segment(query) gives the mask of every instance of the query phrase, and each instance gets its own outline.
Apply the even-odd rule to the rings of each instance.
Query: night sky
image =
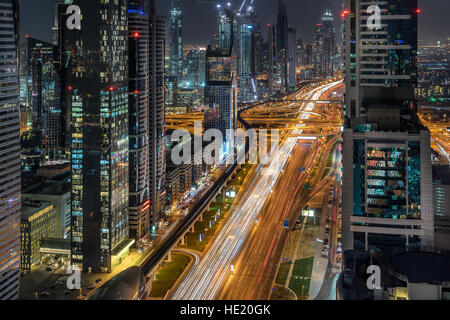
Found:
[[[213,2],[210,0],[182,0],[184,15],[184,38],[186,44],[205,44],[209,42],[216,31],[217,10],[213,4],[207,4],[199,2]],[[285,0],[288,7],[289,23],[297,29],[297,37],[307,42],[312,41],[312,26],[319,21],[326,7],[332,9],[336,20],[340,20],[340,13],[343,0]],[[51,29],[54,17],[54,0],[21,0],[21,34],[28,34],[42,40],[51,41]],[[419,23],[419,38],[427,42],[431,40],[450,37],[450,20],[448,16],[450,12],[450,0],[419,0],[422,11]],[[258,15],[264,28],[266,24],[275,22],[279,0],[255,0]],[[170,0],[158,0],[159,14],[167,14]],[[243,0],[233,0],[238,4]]]

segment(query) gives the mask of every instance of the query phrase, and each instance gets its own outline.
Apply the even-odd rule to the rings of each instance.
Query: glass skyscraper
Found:
[[[150,220],[151,226],[155,229],[160,227],[165,216],[166,203],[167,193],[165,188],[166,182],[166,157],[165,134],[166,128],[165,113],[164,80],[165,82],[164,63],[166,39],[166,22],[165,18],[157,14],[156,4],[156,0],[150,0],[149,15],[150,29],[149,34],[150,38],[149,45],[149,73],[150,77],[149,102],[149,133],[150,175],[150,197],[152,209]]]
[[[181,82],[183,78],[183,18],[181,9],[180,4],[180,0],[171,0],[171,4],[169,13],[168,26],[168,34],[169,58],[169,76],[177,77],[178,82]]]
[[[218,23],[218,33],[217,37],[218,41],[217,46],[220,49],[228,50],[231,46],[234,39],[236,39],[235,33],[236,25],[235,18],[230,4],[224,5],[218,4],[217,6],[219,10]]]
[[[150,77],[149,62],[149,12],[144,0],[133,0],[129,2],[129,26],[128,30],[129,38],[129,133],[129,146],[130,150],[129,163],[129,214],[130,238],[134,239],[138,242],[148,238],[150,230],[150,190],[149,185],[150,181],[149,154],[149,86]]]
[[[33,142],[36,142],[34,146],[39,148],[42,155],[42,163],[46,164],[54,161],[69,160],[66,151],[66,120],[67,116],[61,104],[61,83],[59,69],[59,64],[57,58],[57,51],[53,44],[27,37],[27,51],[29,55],[28,63],[31,88],[31,99],[33,126]]]
[[[20,120],[18,68],[18,0],[0,0],[0,27],[2,31],[2,48],[0,52],[0,58],[2,62],[0,69],[0,78],[2,85],[2,90],[0,94],[0,143],[2,147],[0,153],[0,300],[18,299],[19,285],[20,245],[20,235],[21,203],[20,199],[21,189],[21,178],[20,173],[21,169],[20,156]]]
[[[417,121],[417,102],[414,97],[414,90],[417,85],[417,0],[395,0],[366,2],[358,0],[347,0],[345,9],[349,12],[345,20],[345,56],[346,60],[345,81],[346,85],[345,122],[343,156],[343,241],[344,249],[376,249],[389,250],[407,247],[411,249],[434,248],[434,227],[432,195],[430,132]],[[369,5],[379,5],[381,14],[381,24],[374,29],[367,21],[371,14],[368,10]]]
[[[76,0],[71,3],[79,6],[82,14],[81,30],[67,28],[65,22],[68,17],[64,8],[65,4],[60,6],[59,40],[61,52],[64,56],[62,73],[66,102],[70,110],[71,122],[72,191],[71,252],[72,263],[80,266],[83,271],[102,272],[110,272],[121,259],[120,255],[129,245],[129,217],[128,213],[129,191],[129,133],[128,42],[128,2],[124,0],[117,0],[113,2],[98,0]]]
[[[239,79],[239,101],[245,103],[255,101],[258,97],[255,66],[256,62],[255,57],[255,41],[256,15],[254,5],[249,2],[251,1],[246,1],[241,8],[237,15],[238,28],[237,37],[237,47],[239,71],[238,75]]]
[[[205,99],[206,104],[205,117],[205,124],[204,122],[205,131],[209,129],[218,129],[222,133],[224,141],[227,137],[227,130],[236,130],[237,101],[236,86],[236,64],[232,46],[229,50],[215,49],[208,47],[206,54],[206,76]]]
[[[332,77],[334,73],[334,61],[337,50],[336,45],[336,29],[334,23],[334,17],[330,10],[326,10],[321,19],[321,23],[315,25],[314,30],[314,49],[313,53],[314,65],[314,70],[316,78],[323,78]]]

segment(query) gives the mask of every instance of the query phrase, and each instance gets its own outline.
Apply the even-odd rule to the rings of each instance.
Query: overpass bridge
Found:
[[[203,215],[209,208],[212,202],[214,202],[218,196],[225,193],[229,184],[237,173],[243,166],[239,164],[236,161],[226,169],[224,173],[213,185],[196,203],[191,211],[174,228],[148,256],[143,261],[139,266],[144,276],[148,293],[150,289],[152,281],[156,278],[156,273],[161,264],[166,260],[170,261],[172,252],[179,243],[184,243],[186,235],[193,230],[195,223],[203,219]],[[238,121],[243,125],[246,130],[250,129],[251,125],[242,118],[243,113],[259,105],[265,104],[269,101],[267,101],[243,107],[238,111]],[[183,115],[174,116],[172,119],[174,128],[178,123],[176,122],[188,120],[194,121],[202,118],[198,113],[191,117],[187,117]],[[245,152],[247,157],[250,149],[248,138],[245,147]],[[304,102],[308,100],[294,100],[297,102]],[[314,139],[314,136],[308,135],[310,139]],[[290,100],[281,100],[288,103]],[[325,103],[330,103],[325,101],[319,101]],[[307,139],[306,135],[304,138]]]
[[[179,243],[184,244],[185,238],[189,232],[193,232],[195,223],[203,219],[203,215],[209,208],[212,202],[214,202],[219,195],[224,196],[228,186],[237,173],[244,165],[238,164],[236,161],[226,169],[224,173],[202,197],[202,198],[197,201],[192,210],[188,213],[180,224],[175,227],[175,228],[161,244],[153,251],[149,255],[141,264],[140,267],[146,278],[147,284],[147,288],[151,288],[151,283],[156,277],[156,273],[160,265],[167,260],[171,261],[171,255],[172,251]],[[238,112],[238,119],[245,128],[249,130],[250,126],[241,116],[241,112],[253,107],[247,107]],[[246,141],[245,151],[247,156],[249,151],[249,141]]]
[[[287,99],[282,99],[280,100],[269,100],[268,103],[284,103],[282,102],[289,103],[305,103],[324,104],[339,104],[343,103],[343,99],[339,99],[323,100],[307,100]]]

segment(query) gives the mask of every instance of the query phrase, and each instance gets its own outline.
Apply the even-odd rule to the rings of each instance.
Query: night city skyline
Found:
[[[395,301],[389,307],[410,311],[424,306],[400,301],[450,301],[450,33],[450,0],[0,0],[0,314],[11,301],[15,316],[44,307],[46,317],[67,315],[72,309],[59,313],[45,302],[81,302],[74,307],[77,316],[107,317],[103,312],[123,310],[132,319],[142,316],[169,319],[291,319],[308,316],[311,307],[313,316],[366,316],[351,305],[337,301],[356,301],[363,311],[388,317],[390,311],[380,302]],[[94,306],[94,313],[83,313],[86,305]],[[136,304],[122,305],[114,301],[140,301]],[[113,302],[96,308],[97,301]],[[34,302],[31,308],[22,307],[27,302]]]
[[[185,35],[187,44],[203,45],[210,42],[215,32],[217,10],[212,2],[216,3],[221,1],[209,0],[181,0],[183,10],[185,17]],[[342,6],[342,0],[287,0],[288,12],[292,26],[296,28],[300,38],[307,42],[312,41],[311,26],[319,22],[325,8],[330,8],[338,21]],[[21,35],[28,34],[48,42],[51,38],[51,27],[54,19],[53,8],[54,0],[22,0],[21,16],[22,20],[21,27]],[[419,0],[419,6],[423,11],[419,32],[419,39],[427,42],[434,40],[443,39],[450,36],[450,21],[446,16],[450,9],[450,2],[446,0]],[[257,12],[263,25],[275,22],[278,0],[258,0]],[[159,14],[167,15],[171,0],[159,0],[157,4]],[[197,19],[196,16],[202,16],[202,19]],[[39,15],[39,20],[34,19]],[[239,0],[233,0],[237,4]]]

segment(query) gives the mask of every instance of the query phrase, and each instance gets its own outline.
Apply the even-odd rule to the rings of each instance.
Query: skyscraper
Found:
[[[312,57],[312,61],[314,68],[314,74],[316,78],[321,78],[324,76],[322,63],[324,58],[323,54],[324,42],[324,35],[325,37],[324,27],[322,23],[318,23],[313,27],[313,31],[314,43],[312,50],[313,55]]]
[[[327,9],[321,19],[321,23],[316,24],[313,29],[314,35],[314,46],[313,55],[315,76],[318,78],[327,78],[333,76],[335,67],[335,57],[337,52],[336,41],[336,29],[334,25],[334,17],[330,10]]]
[[[414,91],[417,85],[417,0],[395,0],[368,2],[357,0],[346,0],[345,39],[346,76],[345,121],[343,156],[343,240],[344,249],[390,249],[407,247],[411,249],[434,248],[434,223],[433,219],[430,132],[417,122],[417,102],[414,97]],[[377,11],[381,12],[379,25],[372,16]],[[371,5],[377,5],[379,9],[372,11]]]
[[[205,58],[206,48],[199,47],[188,50],[185,54],[184,69],[186,73],[184,80],[184,87],[189,88],[204,88],[204,78]]]
[[[108,2],[101,0],[76,0],[71,3],[80,7],[82,17],[80,31],[76,28],[70,29],[66,23],[69,16],[64,9],[64,5],[60,6],[61,14],[59,27],[60,33],[61,52],[68,55],[69,60],[64,60],[62,73],[65,95],[71,116],[72,197],[71,254],[72,263],[80,266],[83,271],[110,272],[121,261],[122,255],[130,245],[128,208],[129,194],[129,150],[128,101],[129,97],[128,78],[128,22],[127,1],[123,0]]]
[[[150,38],[149,43],[149,74],[150,78],[149,101],[149,142],[150,164],[150,199],[152,208],[150,220],[151,226],[155,228],[159,227],[164,217],[166,204],[166,193],[165,186],[166,164],[165,137],[165,129],[164,72],[165,40],[166,21],[164,17],[157,15],[156,0],[150,0],[149,15],[150,30],[149,34]]]
[[[218,21],[218,33],[217,37],[218,39],[217,48],[227,50],[230,48],[232,39],[237,39],[234,35],[234,29],[235,21],[233,11],[232,13],[231,3],[225,4],[218,4],[217,6],[219,10]]]
[[[297,84],[297,45],[296,28],[289,28],[288,35],[288,45],[287,66],[287,70],[288,74],[287,77],[288,81],[287,86],[288,90],[295,91]]]
[[[239,71],[238,75],[239,81],[239,102],[251,102],[257,100],[258,96],[256,85],[255,64],[255,33],[254,35],[256,18],[254,5],[248,1],[245,0],[237,14],[237,22],[238,26],[237,39],[237,47],[238,65]]]
[[[335,63],[337,51],[336,40],[336,29],[333,15],[331,10],[326,10],[322,18],[322,22],[324,29],[325,34],[324,35],[323,60],[323,73],[325,77],[333,77],[336,66]]]
[[[129,216],[130,238],[134,239],[139,242],[144,240],[149,236],[150,228],[150,200],[149,135],[149,91],[150,71],[148,67],[149,59],[149,19],[148,6],[145,6],[145,0],[130,0],[128,6],[128,21],[129,77],[129,153]]]
[[[288,70],[289,42],[289,28],[287,11],[287,7],[283,0],[279,0],[279,6],[276,27],[276,33],[277,55],[277,64],[278,62],[281,78],[281,88],[285,91],[289,90]]]
[[[278,50],[278,43],[277,38],[276,25],[273,24],[268,26],[268,48],[267,52],[268,64],[268,75],[269,95],[273,94],[280,91],[282,82],[281,79],[281,67],[279,62],[280,60],[280,56]]]
[[[235,130],[237,118],[237,96],[236,65],[233,47],[230,47],[229,50],[215,49],[208,47],[206,54],[206,76],[205,99],[206,108],[205,111],[205,124],[204,122],[205,131],[209,129],[216,129],[221,131],[224,141],[227,139],[227,130]]]
[[[66,153],[66,116],[61,104],[61,83],[59,69],[59,64],[57,60],[57,51],[53,44],[27,37],[26,42],[27,51],[29,58],[27,62],[32,93],[31,98],[33,129],[33,133],[36,140],[35,147],[40,149],[43,163],[47,163],[62,160],[67,161],[68,157]]]
[[[171,4],[169,13],[168,26],[168,38],[167,40],[169,48],[169,76],[177,77],[177,81],[181,83],[183,76],[183,18],[181,9],[180,4],[180,0],[171,0]]]
[[[0,55],[2,63],[0,67],[0,79],[2,83],[2,90],[0,98],[0,124],[2,128],[0,136],[0,143],[3,147],[0,155],[0,248],[0,300],[17,299],[19,286],[20,242],[20,230],[21,208],[20,198],[21,188],[21,180],[20,173],[21,169],[20,156],[20,119],[18,69],[18,29],[19,9],[17,0],[0,0],[0,14],[2,18],[0,22],[0,27],[2,31],[2,49]]]

